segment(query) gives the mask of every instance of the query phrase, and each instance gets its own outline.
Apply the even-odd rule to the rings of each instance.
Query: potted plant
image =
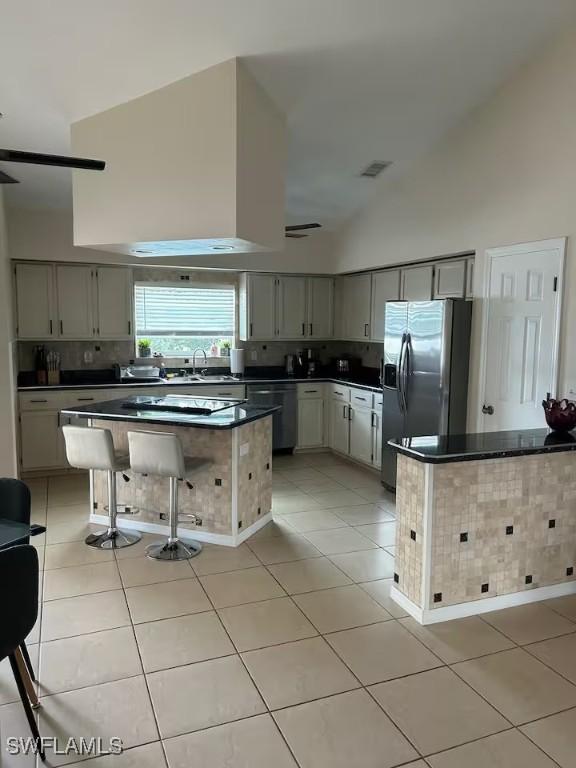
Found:
[[[220,355],[224,357],[229,356],[230,356],[231,342],[229,341],[224,341],[221,346],[220,349]]]
[[[143,358],[151,356],[151,343],[149,339],[143,338],[138,341],[138,349],[139,357]]]

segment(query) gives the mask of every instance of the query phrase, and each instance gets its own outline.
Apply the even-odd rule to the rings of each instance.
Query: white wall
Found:
[[[6,225],[4,213],[3,191],[0,186],[0,477],[17,477],[16,422],[14,368],[14,357],[15,347],[13,339],[12,296],[12,283],[6,233]]]
[[[349,223],[337,242],[336,271],[347,271],[408,261],[476,249],[481,263],[486,248],[568,235],[567,269],[564,295],[560,377],[560,395],[576,387],[576,254],[573,241],[576,234],[576,28],[568,30],[536,59],[526,66],[489,101],[475,112],[403,180],[396,183],[382,181],[381,193]],[[477,402],[480,300],[475,303],[475,337],[473,341],[470,424],[475,422]],[[483,288],[477,279],[477,292]]]
[[[245,269],[254,271],[303,272],[325,273],[333,271],[333,239],[330,233],[315,234],[304,239],[287,239],[285,250],[277,253],[221,254],[160,259],[136,259],[119,254],[73,246],[72,214],[70,210],[33,210],[8,208],[7,213],[10,244],[10,258],[15,259],[28,259],[54,261],[80,261],[92,263],[136,263],[140,266],[158,265],[197,268]]]

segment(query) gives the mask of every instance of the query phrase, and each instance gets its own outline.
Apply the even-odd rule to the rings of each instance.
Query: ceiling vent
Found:
[[[361,172],[360,176],[370,178],[375,178],[384,170],[393,163],[390,161],[375,161],[370,164]]]

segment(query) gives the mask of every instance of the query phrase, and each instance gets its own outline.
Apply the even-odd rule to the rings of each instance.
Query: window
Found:
[[[220,346],[225,342],[233,345],[235,329],[235,288],[231,285],[193,285],[187,286],[151,283],[135,285],[135,324],[137,345],[144,339],[149,340],[152,353],[158,352],[167,357],[190,356],[195,348],[200,347],[208,353],[213,344]]]

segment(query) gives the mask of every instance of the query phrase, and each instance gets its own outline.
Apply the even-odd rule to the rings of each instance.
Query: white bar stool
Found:
[[[164,560],[180,560],[192,558],[200,553],[202,546],[199,542],[182,542],[177,536],[178,516],[178,480],[189,479],[194,470],[212,463],[209,459],[185,457],[180,439],[175,433],[136,431],[127,433],[132,471],[142,474],[169,478],[169,519],[170,533],[166,541],[149,545],[146,550],[147,557]]]
[[[68,425],[62,427],[65,441],[66,453],[69,464],[74,467],[82,469],[107,471],[108,477],[108,500],[109,524],[106,532],[99,534],[92,534],[86,538],[85,543],[95,548],[108,549],[124,548],[133,545],[141,539],[141,534],[137,532],[127,532],[116,527],[117,510],[116,473],[129,469],[129,461],[127,456],[118,454],[114,448],[112,435],[109,429]]]

